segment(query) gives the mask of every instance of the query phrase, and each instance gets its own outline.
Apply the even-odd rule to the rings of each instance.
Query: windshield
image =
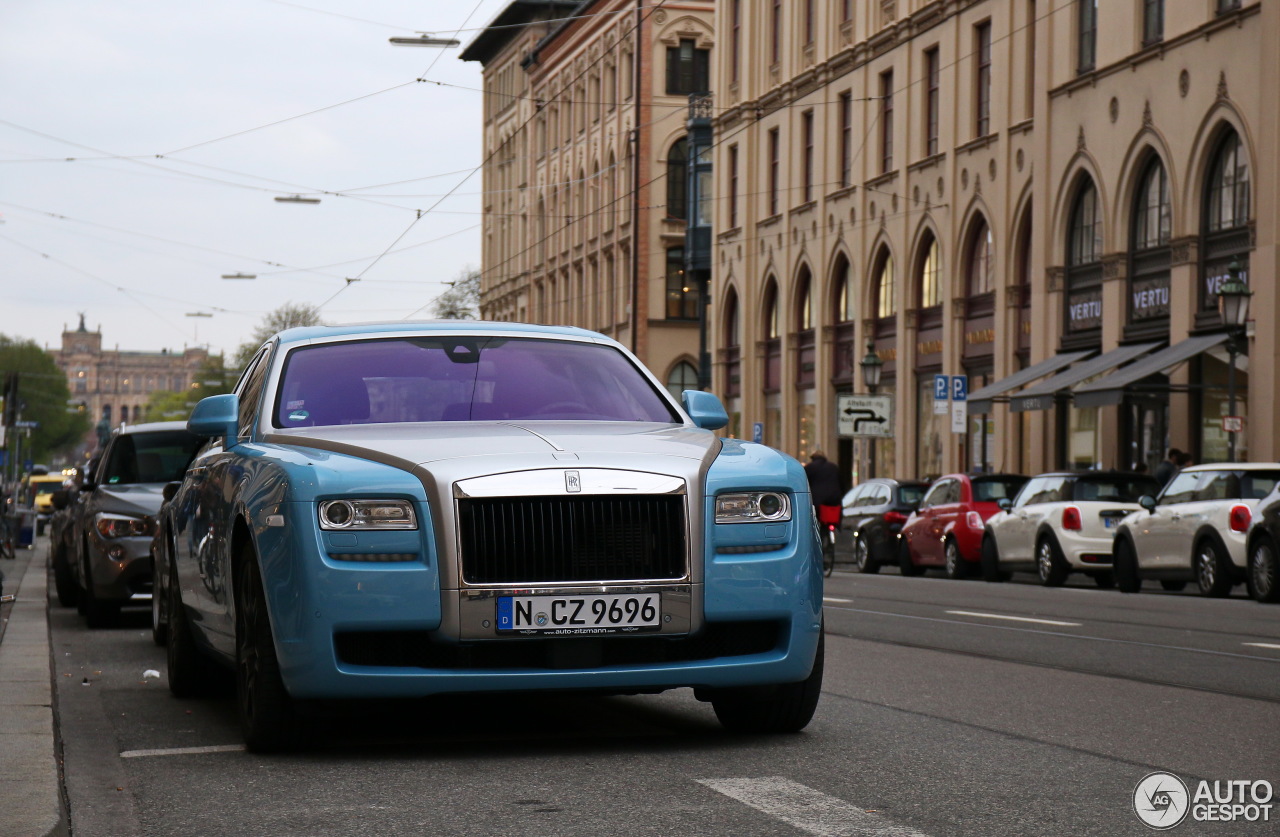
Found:
[[[37,496],[51,494],[61,488],[61,481],[54,482],[44,481],[34,483],[35,493]]]
[[[326,425],[404,422],[507,420],[562,420],[678,423],[682,421],[644,376],[624,355],[612,347],[591,343],[536,339],[455,336],[386,339],[324,344],[296,349],[287,358],[276,400],[275,425],[284,428]]]
[[[979,502],[997,502],[1003,499],[1012,499],[1026,482],[1026,478],[1001,478],[997,479],[975,479],[971,481],[974,501]]]
[[[904,505],[918,505],[922,499],[927,487],[926,485],[911,485],[909,486],[900,486],[898,492],[899,504]]]
[[[1154,496],[1159,492],[1160,484],[1153,477],[1106,475],[1080,477],[1074,484],[1073,499],[1080,501],[1102,501],[1136,503],[1139,497],[1146,495]]]
[[[114,442],[101,482],[108,485],[143,483],[164,483],[182,480],[188,465],[206,440],[185,430],[175,430],[122,434]]]

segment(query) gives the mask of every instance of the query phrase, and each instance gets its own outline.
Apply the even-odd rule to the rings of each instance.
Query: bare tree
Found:
[[[249,341],[242,344],[237,351],[234,360],[235,370],[243,370],[263,343],[274,334],[285,329],[301,326],[312,326],[322,324],[318,307],[309,304],[288,302],[277,309],[265,315],[253,332]]]
[[[455,281],[447,283],[449,287],[432,302],[432,312],[434,317],[441,319],[451,319],[472,320],[479,319],[480,311],[480,284],[481,272],[473,267],[463,271]]]

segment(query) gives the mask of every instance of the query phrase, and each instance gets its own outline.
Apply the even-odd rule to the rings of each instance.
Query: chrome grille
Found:
[[[571,497],[515,497],[458,499],[458,513],[463,579],[467,584],[601,582],[650,579],[680,579],[686,576],[686,533],[683,495],[591,495]]]

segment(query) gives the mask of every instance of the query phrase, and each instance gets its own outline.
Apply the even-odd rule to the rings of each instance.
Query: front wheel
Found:
[[[93,579],[90,564],[90,557],[86,555],[83,563],[84,583],[80,591],[80,599],[87,626],[92,629],[110,627],[117,622],[120,609],[118,605],[98,599],[94,591]]]
[[[1193,561],[1196,578],[1201,594],[1208,597],[1224,597],[1228,595],[1233,585],[1232,578],[1232,570],[1229,560],[1212,540],[1204,540],[1197,549]]]
[[[1045,536],[1038,542],[1036,554],[1038,573],[1043,586],[1050,587],[1061,586],[1065,581],[1070,571],[1059,546],[1051,536]]]
[[[60,544],[53,547],[51,559],[54,575],[56,593],[59,604],[64,607],[73,607],[78,605],[80,592],[73,571],[68,561],[65,546]]]
[[[722,726],[734,732],[757,733],[786,733],[797,732],[807,726],[814,715],[821,690],[824,664],[824,635],[820,633],[815,659],[811,673],[804,681],[773,687],[769,695],[761,698],[759,686],[721,690],[711,701],[715,713]]]
[[[253,752],[274,752],[293,747],[296,742],[298,727],[296,707],[283,682],[275,649],[261,573],[251,547],[242,545],[237,557],[236,596],[236,670],[237,698],[242,734],[248,749]]]
[[[900,539],[898,546],[898,562],[901,575],[908,577],[913,577],[921,575],[925,572],[925,568],[917,565],[913,562],[908,544],[905,539]]]
[[[1135,551],[1126,538],[1122,537],[1115,542],[1113,550],[1113,569],[1114,579],[1120,592],[1128,594],[1137,593],[1141,590],[1142,582],[1138,569]]]
[[[1249,556],[1247,572],[1248,585],[1250,589],[1250,594],[1257,602],[1270,603],[1280,602],[1280,569],[1277,565],[1277,551],[1273,542],[1267,537],[1262,537],[1254,545]]]

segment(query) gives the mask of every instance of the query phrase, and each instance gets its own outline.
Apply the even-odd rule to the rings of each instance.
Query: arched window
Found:
[[[741,396],[741,332],[740,309],[736,292],[731,286],[726,294],[724,317],[722,324],[723,329],[725,369],[726,376],[725,389],[725,397],[731,399]]]
[[[1064,342],[1071,342],[1073,336],[1088,345],[1096,345],[1102,322],[1102,228],[1097,191],[1091,179],[1086,179],[1077,192],[1070,216],[1066,252],[1066,274],[1067,296],[1065,311],[1066,322]]]
[[[797,303],[796,311],[797,321],[796,325],[797,331],[808,331],[813,329],[813,311],[811,293],[811,272],[807,265],[801,267],[796,283]]]
[[[832,285],[835,290],[836,296],[835,318],[837,322],[852,322],[855,318],[855,296],[851,281],[850,263],[844,255],[840,254],[836,259],[832,272]]]
[[[877,317],[882,318],[892,317],[896,313],[894,269],[892,256],[885,249],[878,260],[877,267],[875,274],[875,309]]]
[[[1220,138],[1215,146],[1204,189],[1204,202],[1200,247],[1202,258],[1203,281],[1199,283],[1200,303],[1198,325],[1207,326],[1217,323],[1217,289],[1228,277],[1230,263],[1238,262],[1241,280],[1251,284],[1249,276],[1249,256],[1252,248],[1249,228],[1251,196],[1250,167],[1246,152],[1236,132],[1229,128]]]
[[[1068,267],[1085,266],[1099,261],[1102,249],[1101,222],[1098,211],[1098,195],[1091,180],[1079,192],[1072,210],[1068,243]]]
[[[1128,336],[1139,337],[1148,328],[1161,338],[1167,334],[1170,309],[1171,252],[1168,246],[1171,234],[1171,210],[1167,176],[1161,159],[1153,154],[1143,167],[1133,199],[1130,234],[1128,282]]]
[[[678,402],[684,390],[694,390],[698,388],[697,371],[693,365],[685,361],[681,361],[672,370],[666,382],[667,389]]]
[[[918,277],[918,306],[923,309],[938,306],[941,302],[939,283],[939,246],[936,237],[929,233],[923,249],[924,256],[920,264],[920,269]]]
[[[781,342],[779,316],[778,286],[775,277],[769,276],[765,282],[764,302],[761,325],[765,341],[765,366],[763,380],[765,392],[777,392],[781,386]]]
[[[991,229],[984,219],[980,219],[976,225],[970,242],[969,259],[967,267],[967,296],[976,296],[994,291],[994,282],[993,237]]]
[[[688,145],[686,137],[681,137],[671,147],[667,155],[667,217],[682,220],[687,219],[688,184]]]

